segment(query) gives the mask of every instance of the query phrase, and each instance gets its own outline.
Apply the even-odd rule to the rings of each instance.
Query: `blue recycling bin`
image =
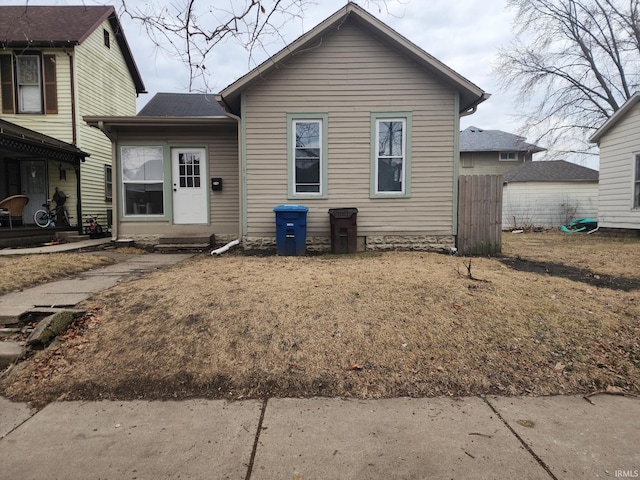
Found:
[[[308,207],[300,205],[279,205],[274,208],[276,223],[276,246],[277,254],[283,256],[300,256],[305,255],[306,247],[306,228]]]

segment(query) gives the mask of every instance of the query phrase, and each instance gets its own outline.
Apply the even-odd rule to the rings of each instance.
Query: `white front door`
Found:
[[[183,148],[173,148],[172,153],[172,187],[173,209],[173,224],[208,224],[208,208],[207,204],[208,194],[206,175],[207,167],[205,149]]]

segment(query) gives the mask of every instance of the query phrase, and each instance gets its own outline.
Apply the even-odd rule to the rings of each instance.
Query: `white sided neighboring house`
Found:
[[[640,236],[640,92],[637,92],[613,115],[603,124],[589,140],[593,143],[597,143],[600,149],[600,161],[599,204],[598,217],[600,230],[615,233],[629,233],[636,236]]]
[[[532,227],[555,228],[565,225],[576,219],[588,217],[598,217],[598,182],[599,172],[564,160],[528,162],[504,174],[502,229],[507,230]]]

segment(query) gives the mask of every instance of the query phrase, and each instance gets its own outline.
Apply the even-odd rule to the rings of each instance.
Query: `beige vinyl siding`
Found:
[[[109,22],[105,20],[84,42],[75,49],[75,65],[77,97],[77,112],[76,119],[77,125],[78,147],[91,155],[81,167],[82,201],[83,215],[99,215],[101,223],[106,222],[106,210],[112,208],[112,203],[105,202],[104,179],[104,165],[111,163],[112,150],[110,140],[97,129],[88,126],[81,120],[84,115],[129,116],[136,115],[136,93],[134,84]],[[111,40],[109,49],[104,44],[103,29],[109,30]]]
[[[460,152],[460,160],[459,175],[501,175],[523,164],[525,154],[522,152],[517,152],[517,161],[499,161],[500,152]],[[470,164],[471,167],[465,166]]]
[[[600,140],[599,206],[598,213],[599,226],[609,228],[617,228],[640,229],[640,209],[633,209],[633,183],[635,163],[635,154],[640,154],[640,104],[636,104],[633,108],[608,131]]]
[[[163,222],[135,221],[120,221],[119,226],[119,237],[130,235],[161,234],[168,235],[239,235],[239,200],[240,190],[239,181],[237,127],[235,123],[229,125],[183,128],[146,128],[138,127],[135,134],[123,131],[117,136],[120,142],[130,144],[162,145],[167,148],[176,147],[206,147],[208,151],[208,173],[206,177],[206,187],[209,194],[209,203],[210,220],[209,225],[172,225],[171,220]],[[219,192],[212,192],[210,184],[210,177],[221,177],[223,181],[223,190]],[[116,170],[114,170],[114,183],[116,180]],[[164,181],[171,182],[171,178]],[[171,202],[170,198],[165,200]]]
[[[533,226],[540,227],[557,228],[571,220],[588,217],[595,218],[598,212],[598,182],[515,182],[504,185],[503,192],[502,229],[509,229]]]
[[[273,236],[275,232],[273,207],[280,204],[300,203],[309,206],[307,236],[329,236],[328,209],[336,207],[358,207],[358,235],[385,233],[451,235],[452,229],[455,114],[455,93],[411,61],[347,21],[338,31],[333,31],[316,44],[245,93],[245,109],[243,113],[246,131],[247,236]],[[324,125],[328,135],[328,194],[326,199],[287,198],[287,113],[324,113],[328,115],[328,125]],[[370,198],[371,137],[371,117],[372,113],[389,112],[393,118],[395,112],[412,112],[411,178],[411,198]]]
[[[44,55],[55,55],[57,84],[58,114],[23,114],[19,113],[11,114],[2,114],[2,119],[68,143],[72,142],[71,87],[70,82],[70,58],[68,54],[61,50],[57,49],[38,50]],[[4,54],[14,53],[11,49],[0,52]],[[0,112],[2,108],[0,104]]]

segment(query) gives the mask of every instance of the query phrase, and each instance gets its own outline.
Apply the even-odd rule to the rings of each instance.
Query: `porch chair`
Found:
[[[0,218],[5,217],[9,217],[9,225],[12,230],[12,217],[22,217],[25,205],[29,202],[29,198],[24,195],[16,195],[5,198],[0,202]]]

